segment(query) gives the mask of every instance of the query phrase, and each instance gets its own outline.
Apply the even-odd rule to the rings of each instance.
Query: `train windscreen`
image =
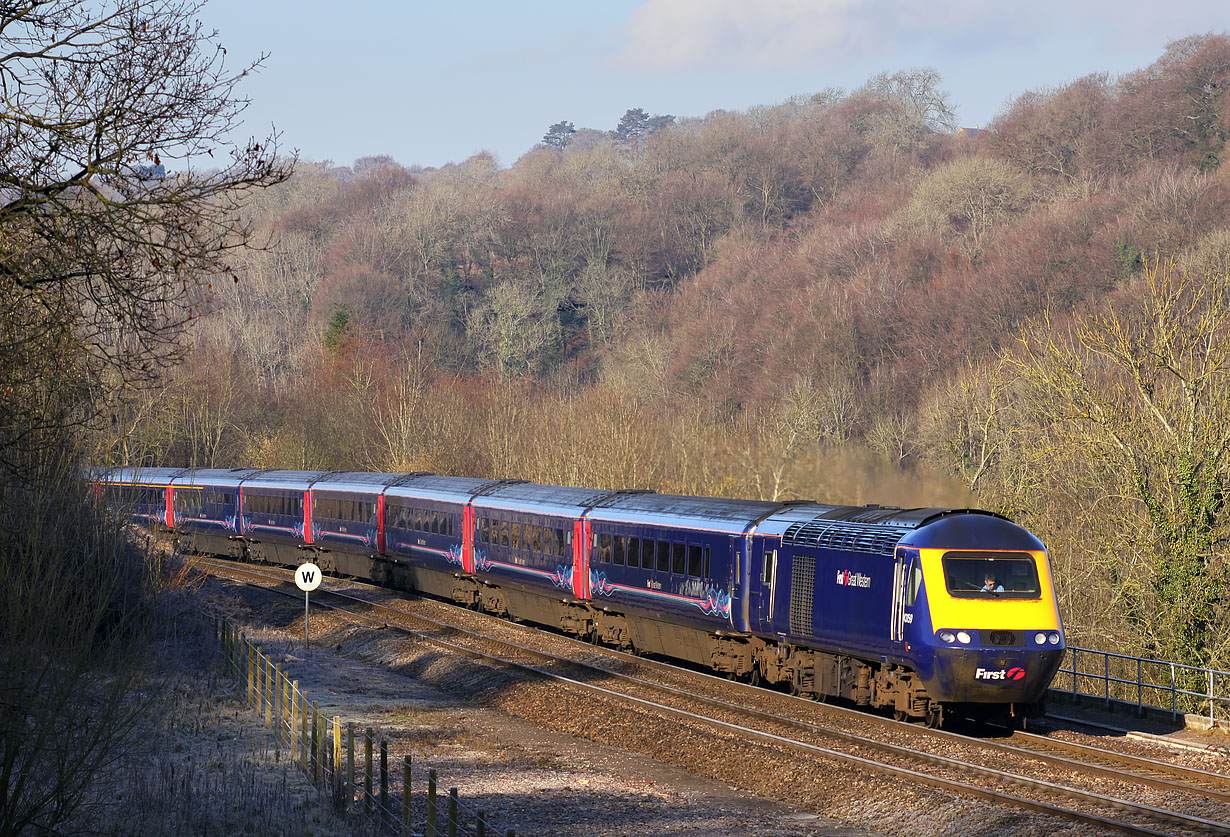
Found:
[[[1027,553],[997,553],[949,552],[944,555],[942,560],[946,585],[951,596],[966,598],[1038,598],[1041,593],[1035,558]]]

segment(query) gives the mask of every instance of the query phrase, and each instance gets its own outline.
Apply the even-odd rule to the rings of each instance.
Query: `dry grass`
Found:
[[[350,835],[364,833],[364,824],[333,812],[325,795],[311,787],[253,713],[241,703],[235,687],[221,676],[220,658],[204,616],[181,619],[179,635],[153,651],[153,666],[165,676],[165,684],[134,732],[134,747],[93,782],[91,796],[64,830],[75,833],[163,835]]]

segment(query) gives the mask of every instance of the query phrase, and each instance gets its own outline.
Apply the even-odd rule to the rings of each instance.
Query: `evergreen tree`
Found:
[[[576,131],[573,123],[565,121],[561,121],[551,125],[541,141],[547,146],[559,150],[563,150],[571,141]]]

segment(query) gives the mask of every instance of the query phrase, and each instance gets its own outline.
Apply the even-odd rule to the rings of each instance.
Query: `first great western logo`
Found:
[[[1025,670],[1020,667],[1014,667],[1007,669],[991,670],[980,667],[976,669],[974,677],[976,680],[997,681],[1018,681],[1024,678],[1025,674]]]
[[[871,585],[871,578],[861,573],[848,570],[838,570],[836,574],[836,583],[840,586],[864,588],[869,588]]]

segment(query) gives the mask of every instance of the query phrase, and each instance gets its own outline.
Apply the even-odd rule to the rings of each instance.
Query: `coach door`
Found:
[[[895,644],[904,642],[906,620],[912,620],[912,612],[909,608],[913,603],[914,597],[911,590],[911,580],[915,574],[915,564],[918,559],[918,551],[913,549],[899,548],[895,551],[894,562],[893,592],[890,619],[890,640]]]
[[[749,609],[751,622],[763,632],[772,632],[775,607],[775,585],[779,550],[771,547],[773,543],[764,538],[750,538],[752,546],[750,560],[748,585],[749,591]]]

